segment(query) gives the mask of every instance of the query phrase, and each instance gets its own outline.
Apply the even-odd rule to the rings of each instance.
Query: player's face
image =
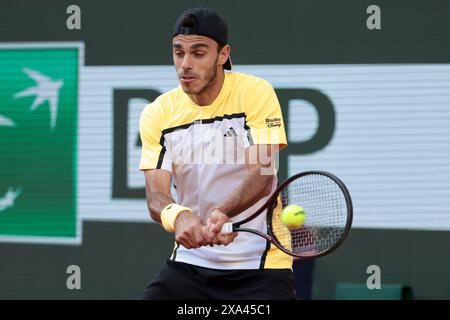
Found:
[[[209,88],[212,87],[216,79],[217,72],[219,67],[218,63],[219,55],[217,42],[207,37],[194,35],[179,35],[173,39],[173,58],[179,80],[184,91],[188,94],[199,95]]]

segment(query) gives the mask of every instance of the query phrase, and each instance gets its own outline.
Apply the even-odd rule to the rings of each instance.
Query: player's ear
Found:
[[[223,65],[225,64],[228,59],[230,55],[231,49],[230,45],[226,45],[222,47],[219,52],[218,64]]]

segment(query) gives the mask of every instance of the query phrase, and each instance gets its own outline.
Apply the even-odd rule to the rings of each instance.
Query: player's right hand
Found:
[[[227,246],[229,244],[234,241],[234,240],[238,234],[234,232],[227,235],[222,235],[221,232],[223,225],[228,222],[232,222],[230,218],[223,212],[216,208],[212,212],[206,222],[206,226],[203,230],[204,237],[212,244],[223,245]]]
[[[194,248],[198,248],[202,246],[210,244],[207,238],[203,235],[202,228],[205,226],[200,218],[196,215],[188,211],[184,211],[180,213],[175,221],[175,240],[186,248],[189,249]]]

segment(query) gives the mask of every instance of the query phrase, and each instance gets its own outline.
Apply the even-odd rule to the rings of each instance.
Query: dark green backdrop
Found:
[[[181,1],[34,1],[0,0],[0,42],[47,41],[85,41],[85,65],[171,65],[170,38],[173,21],[182,10],[195,5],[206,4],[219,10],[229,23],[233,60],[235,64],[304,64],[409,63],[450,63],[450,1],[444,1],[338,1]],[[90,222],[83,222],[83,244],[79,246],[15,244],[0,243],[0,298],[122,298],[135,299],[169,254],[172,247],[172,237],[153,224]],[[450,232],[377,230],[354,229],[345,245],[331,256],[317,260],[314,276],[314,298],[332,298],[336,281],[366,282],[366,267],[375,264],[382,267],[382,283],[400,282],[411,286],[416,299],[450,299],[450,249]],[[382,30],[367,31],[365,10],[370,3],[380,5],[382,12]],[[72,264],[80,265],[82,272],[82,291],[70,291],[66,289],[66,267]],[[66,27],[66,7],[71,4],[78,4],[82,11],[82,31],[69,31]]]

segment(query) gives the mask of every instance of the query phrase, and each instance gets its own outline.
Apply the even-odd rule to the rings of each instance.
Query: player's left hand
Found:
[[[231,218],[217,208],[211,212],[210,217],[206,220],[206,225],[203,229],[204,236],[212,243],[220,245],[227,245],[235,239],[238,234],[239,233],[235,232],[225,235],[221,234],[222,227],[224,223],[231,222]]]

